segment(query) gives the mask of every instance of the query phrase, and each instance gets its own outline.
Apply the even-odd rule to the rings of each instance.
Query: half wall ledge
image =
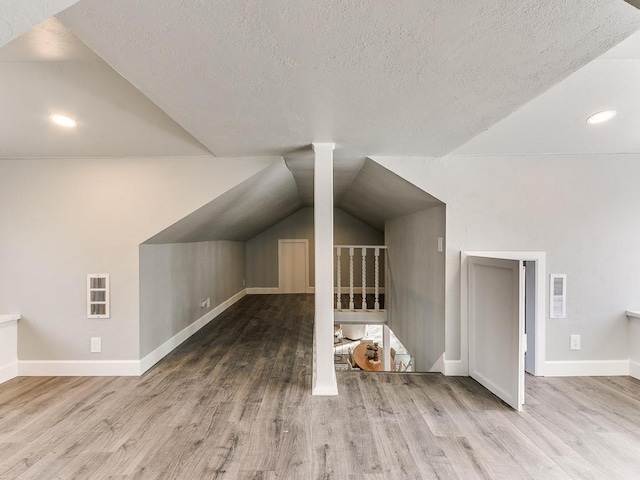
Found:
[[[21,316],[20,314],[0,314],[0,324],[16,321],[20,320]]]

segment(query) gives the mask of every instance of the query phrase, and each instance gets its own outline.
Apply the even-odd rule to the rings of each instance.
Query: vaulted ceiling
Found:
[[[640,71],[640,58],[621,45],[603,60],[592,61],[640,29],[640,11],[623,0],[459,2],[448,0],[376,0],[365,2],[338,0],[214,0],[208,1],[132,0],[10,0],[0,5],[0,98],[4,115],[0,117],[0,157],[246,156],[263,155],[283,157],[294,187],[262,192],[276,204],[297,190],[296,205],[311,205],[313,173],[309,146],[311,142],[336,141],[336,201],[379,228],[381,216],[373,212],[376,199],[353,194],[361,183],[371,188],[381,178],[366,157],[391,155],[442,156],[448,153],[533,153],[571,150],[581,146],[588,151],[640,150],[629,127],[623,139],[618,132],[595,140],[584,137],[582,116],[609,100],[624,101]],[[78,129],[61,131],[47,120],[56,111],[77,118]],[[402,188],[390,180],[385,188],[398,188],[392,196],[402,203]],[[567,124],[580,117],[580,128]],[[378,205],[378,213],[394,205]]]
[[[284,155],[316,141],[332,141],[361,155],[444,155],[485,130],[640,28],[640,12],[622,0],[459,2],[448,0],[379,0],[364,2],[337,0],[216,0],[212,1],[128,0],[82,0],[58,15],[64,24],[126,79],[217,156]]]

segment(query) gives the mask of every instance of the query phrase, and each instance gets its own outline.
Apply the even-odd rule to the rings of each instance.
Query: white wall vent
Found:
[[[566,318],[566,298],[567,274],[550,274],[550,318]]]
[[[87,274],[87,318],[110,318],[110,295],[109,274]]]

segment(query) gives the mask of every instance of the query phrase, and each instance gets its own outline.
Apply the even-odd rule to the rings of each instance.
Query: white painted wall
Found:
[[[640,309],[640,223],[637,218],[640,207],[637,180],[640,176],[640,155],[530,156],[451,156],[443,158],[376,158],[385,166],[447,203],[446,328],[446,360],[460,359],[460,250],[526,250],[547,251],[547,273],[568,273],[568,315],[566,319],[546,319],[546,361],[564,362],[562,368],[577,362],[607,362],[606,367],[621,368],[629,357],[627,318],[624,309]],[[582,335],[582,350],[573,352],[569,349],[571,333]]]
[[[131,360],[140,358],[138,247],[145,240],[272,163],[274,159],[202,158],[0,160],[0,311],[22,313],[19,329],[18,355],[20,360]],[[86,315],[86,273],[109,273],[111,281],[111,318],[106,320],[87,320]],[[102,337],[102,354],[90,354],[89,348],[91,336]]]
[[[246,242],[247,262],[247,287],[278,288],[278,239],[309,239],[310,283],[314,287],[315,268],[314,263],[314,232],[313,225],[314,215],[313,208],[307,206]],[[334,244],[374,244],[383,245],[385,235],[340,209],[334,208]],[[361,259],[359,255],[355,260],[355,271],[359,279],[361,268]],[[346,285],[344,272],[348,272],[348,261],[343,258],[343,285]],[[368,284],[373,285],[373,271],[369,271],[368,276]]]
[[[140,356],[144,357],[185,328],[244,289],[243,282],[245,274],[245,245],[241,242],[217,241],[207,242],[172,244],[145,244],[140,246]],[[201,308],[201,301],[210,298],[210,307]]]
[[[427,371],[442,367],[435,365],[445,351],[445,254],[438,252],[438,237],[445,238],[446,222],[446,207],[442,205],[414,214],[389,220],[385,224],[385,238],[388,248],[388,267],[390,288],[387,292],[389,326],[414,357],[416,371]]]

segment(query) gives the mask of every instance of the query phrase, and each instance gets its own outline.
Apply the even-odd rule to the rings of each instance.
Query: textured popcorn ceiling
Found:
[[[514,155],[614,153],[640,153],[640,138],[637,133],[640,119],[640,32],[637,32],[601,56],[531,101],[506,118],[455,151],[455,154],[481,154]],[[610,121],[599,125],[588,125],[586,119],[592,114],[604,110],[617,110],[617,116]]]
[[[60,14],[59,19],[129,81],[217,156],[283,155],[314,142],[333,141],[343,148],[366,155],[442,155],[465,143],[638,29],[640,12],[622,0],[586,0],[579,2],[542,2],[536,0],[476,2],[404,0],[348,1],[271,0],[267,1],[218,0],[205,2],[157,0],[83,0]]]
[[[387,218],[436,205],[439,201],[397,178],[365,157],[391,155],[440,156],[452,151],[474,138],[492,138],[491,132],[526,108],[572,74],[640,28],[640,11],[622,0],[544,1],[537,0],[468,2],[445,0],[373,0],[364,2],[329,0],[220,0],[198,1],[143,0],[9,1],[0,4],[0,46],[51,15],[58,14],[0,50],[0,99],[5,115],[0,121],[0,157],[207,155],[234,156],[257,155],[283,157],[283,163],[230,192],[149,241],[192,241],[196,239],[247,238],[298,208],[313,203],[313,155],[308,146],[313,142],[335,142],[335,204],[379,229]],[[79,114],[80,126],[72,132],[53,128],[47,119],[53,108]],[[576,89],[549,101],[558,112],[580,106],[566,101]],[[529,129],[513,128],[508,141],[540,131],[531,119]],[[499,152],[505,135],[500,134],[480,149]],[[600,81],[588,96],[596,100],[609,83]],[[590,69],[603,80],[615,80],[599,66]],[[618,49],[616,55],[628,64],[628,52]],[[622,66],[636,79],[636,70]]]
[[[26,32],[39,23],[52,16],[56,15],[64,9],[76,3],[79,0],[2,0],[0,3],[0,47],[6,44],[15,38]]]

